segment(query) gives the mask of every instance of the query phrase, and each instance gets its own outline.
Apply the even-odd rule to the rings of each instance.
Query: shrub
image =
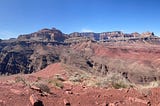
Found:
[[[55,74],[55,79],[56,79],[60,81],[65,81],[64,77],[63,79],[58,73],[56,76]]]
[[[81,74],[75,73],[71,76],[70,76],[69,80],[73,82],[82,82],[85,78],[86,80],[88,76],[84,74]]]
[[[130,87],[130,85],[131,85],[129,81],[122,76],[121,74],[117,73],[109,73],[106,77],[102,77],[98,78],[97,82],[96,83],[97,86],[102,87],[113,87],[117,89]]]
[[[48,83],[54,85],[55,87],[63,89],[64,87],[63,83],[60,81],[56,79],[52,80],[49,80]]]
[[[100,78],[95,84],[96,86],[101,87],[107,87],[109,84],[109,82],[107,78]]]
[[[126,88],[129,86],[123,82],[113,82],[112,85],[115,89]]]
[[[70,81],[75,82],[82,82],[82,81],[81,77],[77,76],[71,76],[69,79]]]
[[[35,86],[39,88],[41,88],[39,89],[43,92],[50,93],[50,88],[45,84],[40,83],[35,85]]]
[[[40,80],[42,80],[42,77],[37,77],[38,82]]]
[[[15,80],[16,83],[21,82],[26,85],[27,85],[27,83],[25,79],[19,76],[17,76],[16,75]]]

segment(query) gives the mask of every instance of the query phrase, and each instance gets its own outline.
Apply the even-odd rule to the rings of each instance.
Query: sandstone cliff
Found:
[[[143,83],[152,81],[159,80],[160,76],[158,76],[160,71],[160,54],[159,56],[160,51],[159,47],[160,43],[160,38],[155,36],[153,33],[147,32],[142,34],[136,33],[126,34],[120,31],[109,32],[97,33],[92,32],[88,33],[78,33],[64,34],[58,29],[53,28],[51,29],[43,29],[37,32],[31,33],[32,34],[20,35],[17,39],[3,40],[0,41],[0,73],[3,75],[7,75],[21,73],[30,73],[41,70],[50,64],[57,62],[61,62],[67,65],[70,65],[76,68],[96,75],[105,76],[110,73],[118,73],[125,77],[128,80],[137,83]]]

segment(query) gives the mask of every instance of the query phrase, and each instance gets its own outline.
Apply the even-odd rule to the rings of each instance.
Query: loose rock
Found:
[[[66,99],[62,100],[64,101],[64,105],[66,106],[70,106],[71,105],[69,101]]]

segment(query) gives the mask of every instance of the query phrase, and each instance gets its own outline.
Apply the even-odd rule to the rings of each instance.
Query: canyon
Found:
[[[159,91],[159,87],[160,73],[160,37],[156,36],[153,32],[145,32],[141,34],[134,32],[129,34],[119,31],[97,33],[93,32],[74,32],[70,34],[65,34],[56,28],[48,29],[46,28],[30,34],[19,35],[18,38],[13,38],[6,40],[0,40],[0,87],[1,91],[1,95],[7,94],[7,88],[8,90],[8,95],[12,96],[14,93],[19,99],[19,95],[25,95],[27,96],[22,98],[28,103],[31,94],[38,95],[39,98],[48,106],[52,104],[60,106],[63,105],[61,98],[62,99],[68,98],[71,102],[72,105],[81,106],[87,105],[88,106],[112,106],[125,106],[138,105],[143,106],[159,105],[158,101],[154,102],[160,93],[154,94],[154,93]],[[52,93],[48,96],[40,96],[37,90],[34,94],[33,86],[40,82],[45,83],[55,94],[55,98]],[[0,105],[7,104],[2,95],[0,97]],[[141,88],[150,87],[143,92]],[[17,100],[16,100],[15,104],[22,104]],[[93,102],[97,99],[99,98],[99,102]],[[48,101],[53,98],[55,102]],[[13,105],[11,101],[7,105]],[[104,97],[105,95],[113,95],[111,96]],[[85,103],[85,98],[89,98]],[[57,89],[54,87],[56,86],[60,87]],[[121,98],[123,94],[127,95]],[[67,106],[66,100],[64,100],[66,106]],[[26,90],[22,93],[23,88]],[[103,99],[107,98],[107,102]],[[18,89],[17,92],[13,89]],[[80,100],[82,96],[84,99]],[[12,88],[12,91],[8,89]],[[122,88],[122,91],[118,90]],[[66,93],[62,95],[64,91]],[[21,103],[25,105],[25,102]],[[69,91],[66,89],[70,88]]]

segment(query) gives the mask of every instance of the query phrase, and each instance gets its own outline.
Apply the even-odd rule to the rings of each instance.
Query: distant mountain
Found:
[[[30,34],[20,35],[17,39],[17,40],[22,41],[32,40],[33,41],[44,41],[48,42],[49,41],[54,42],[52,41],[59,42],[63,42],[68,39],[70,39],[68,40],[75,38],[73,39],[77,39],[81,37],[82,38],[84,38],[96,41],[105,41],[116,40],[137,39],[137,38],[139,39],[147,37],[156,37],[153,32],[145,32],[141,34],[140,34],[136,32],[129,34],[124,33],[120,31],[106,32],[99,33],[91,32],[74,32],[69,34],[65,34],[63,33],[59,30],[55,28],[50,29],[44,28],[46,29],[42,29],[36,32]]]
[[[120,39],[131,38],[135,38],[150,37],[154,37],[154,33],[152,32],[145,32],[141,34],[137,33],[137,32],[129,34],[124,33],[120,31],[114,31],[112,32],[104,32],[100,33],[88,32],[81,32],[83,33],[76,32],[69,34],[70,36],[75,37],[87,37],[93,40],[98,41],[105,41],[113,39]]]
[[[26,74],[41,70],[50,64],[57,62],[60,62],[64,64],[69,65],[93,74],[100,75],[104,76],[111,72],[119,73],[129,80],[134,82],[139,83],[149,82],[160,78],[157,73],[160,72],[160,60],[159,62],[160,56],[160,48],[159,50],[160,42],[160,38],[156,36],[151,32],[147,32],[140,34],[136,32],[129,34],[124,33],[120,31],[106,32],[99,33],[89,32],[76,32],[69,34],[65,34],[56,28],[48,29],[46,28],[30,34],[21,35],[15,39],[4,40],[0,40],[0,75],[8,75],[20,73],[26,73]]]
[[[54,28],[50,29],[44,28],[46,29],[39,30],[38,32],[30,33],[32,34],[20,35],[18,38],[18,40],[27,40],[42,41],[52,41],[63,42],[64,41],[66,37],[64,35],[60,30]]]

